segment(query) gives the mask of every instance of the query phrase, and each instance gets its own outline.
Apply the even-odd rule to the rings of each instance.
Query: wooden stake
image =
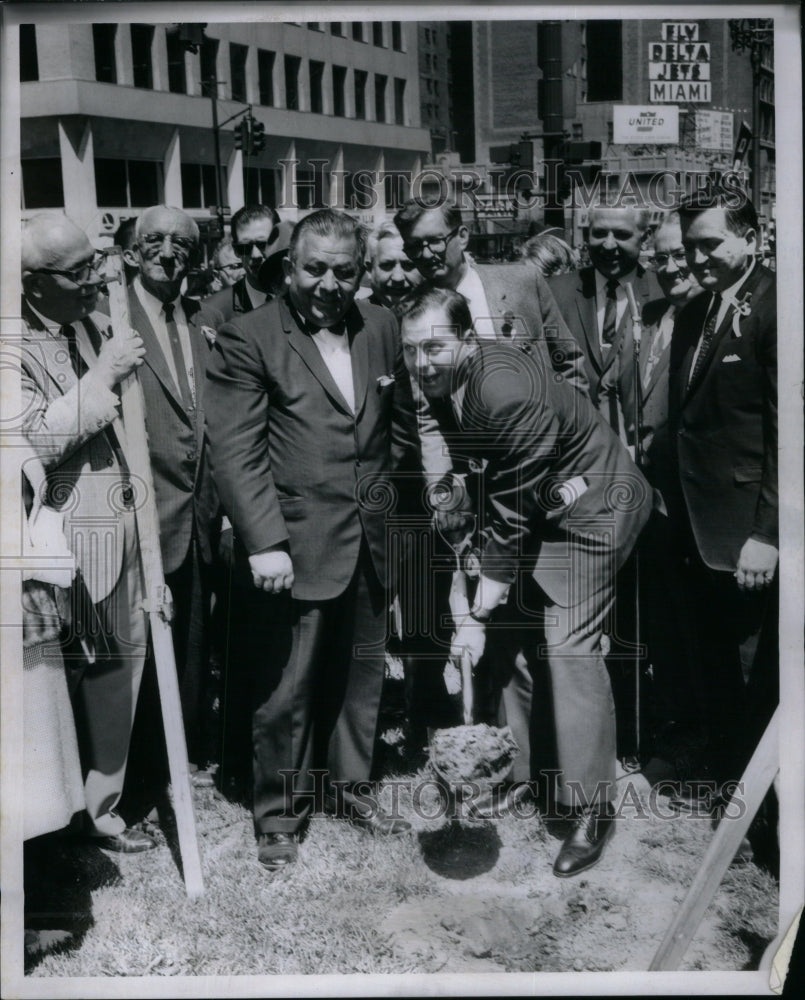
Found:
[[[649,971],[668,971],[677,969],[706,911],[717,891],[726,871],[773,781],[779,766],[779,707],[775,712],[742,777],[743,790],[740,798],[734,796],[730,801],[734,808],[727,807],[727,814],[722,819],[706,852],[700,868],[649,967]],[[739,818],[729,818],[731,813]]]
[[[145,579],[145,609],[149,617],[152,645],[154,654],[183,872],[187,895],[190,899],[201,896],[204,890],[192,795],[192,791],[170,620],[172,616],[170,593],[165,583],[160,544],[159,524],[148,444],[142,388],[135,371],[121,383],[122,410],[130,472],[144,484],[146,497],[136,510],[138,537]],[[127,291],[121,249],[115,246],[106,256],[106,280],[109,290],[112,333],[130,329]]]

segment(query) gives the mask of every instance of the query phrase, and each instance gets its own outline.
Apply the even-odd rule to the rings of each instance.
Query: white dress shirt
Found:
[[[133,281],[132,286],[149,320],[157,338],[175,386],[179,386],[172,348],[170,342],[165,321],[164,304],[145,288],[137,276]],[[196,385],[189,327],[181,302],[182,297],[178,296],[173,302],[174,310],[173,317],[176,324],[188,379],[194,402],[196,397]]]
[[[355,397],[349,341],[346,333],[340,334],[335,334],[325,327],[310,335],[311,336],[337,386],[352,412],[355,413]]]
[[[467,299],[476,334],[480,339],[495,339],[496,335],[489,305],[485,293],[482,281],[477,271],[468,263],[465,273],[455,290]]]
[[[599,346],[604,346],[603,337],[603,329],[604,317],[607,299],[607,284],[611,279],[604,275],[596,269],[595,273],[596,287],[596,300]],[[636,271],[632,270],[629,274],[616,278],[618,285],[616,292],[616,330],[619,328],[628,306],[628,301],[624,285],[633,283]]]

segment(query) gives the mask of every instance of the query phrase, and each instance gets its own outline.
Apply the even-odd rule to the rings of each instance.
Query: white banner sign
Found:
[[[731,152],[733,148],[733,112],[698,110],[695,113],[695,144],[698,149]]]
[[[636,105],[613,105],[613,141],[617,144],[679,144],[679,124],[678,109],[677,105],[648,107]]]

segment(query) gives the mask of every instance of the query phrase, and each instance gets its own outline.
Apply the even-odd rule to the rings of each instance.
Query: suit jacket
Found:
[[[121,575],[123,556],[123,530],[120,520],[121,483],[127,478],[127,440],[119,409],[119,397],[98,379],[95,370],[97,356],[90,337],[99,338],[109,325],[109,317],[97,312],[73,324],[79,353],[89,370],[79,380],[73,368],[65,336],[50,333],[23,300],[22,314],[24,325],[21,360],[24,413],[22,429],[47,471],[49,497],[48,504],[64,512],[66,538],[81,570],[93,602],[98,603],[110,594]]]
[[[332,377],[312,337],[298,326],[286,300],[282,297],[221,327],[209,363],[207,393],[207,431],[214,479],[225,511],[248,555],[275,545],[287,544],[294,568],[293,598],[315,601],[335,598],[349,586],[364,538],[380,581],[386,580],[386,519],[394,505],[394,494],[386,484],[396,460],[392,447],[395,440],[399,450],[412,443],[413,420],[410,387],[403,363],[397,321],[390,311],[357,301],[346,314],[357,411],[353,414]]]
[[[597,314],[595,268],[587,267],[577,272],[557,276],[551,279],[550,285],[560,313],[564,318],[573,337],[584,353],[586,375],[589,382],[590,397],[612,426],[617,410],[629,422],[634,404],[632,368],[633,355],[632,317],[628,306],[619,324],[612,348],[603,360],[600,347]],[[653,273],[639,269],[632,282],[637,306],[642,309],[648,301],[660,296],[661,292]],[[619,370],[625,377],[618,381]]]
[[[669,512],[688,516],[701,558],[711,569],[735,571],[741,547],[749,537],[778,545],[776,282],[775,275],[756,263],[737,296],[745,305],[746,316],[729,306],[707,355],[703,371],[692,385],[688,385],[692,362],[712,296],[702,293],[685,306],[677,318],[673,333],[670,365],[669,426],[675,470],[675,490],[669,498]]]
[[[164,572],[170,573],[178,569],[187,555],[195,531],[203,561],[210,563],[212,559],[212,540],[217,522],[217,503],[207,461],[204,437],[205,374],[209,355],[209,346],[201,330],[202,320],[200,305],[196,300],[182,297],[182,305],[188,322],[195,378],[196,407],[185,410],[156,334],[137,296],[132,289],[129,296],[131,322],[146,346],[145,362],[138,370],[144,396],[151,465],[156,497]]]
[[[533,578],[556,604],[569,607],[613,582],[615,571],[624,563],[652,509],[652,491],[626,451],[588,400],[580,400],[568,385],[554,379],[540,352],[528,344],[523,351],[512,345],[482,341],[476,352],[461,364],[451,403],[458,430],[455,448],[483,471],[486,524],[490,537],[482,557],[482,572],[494,580],[511,583],[522,560],[533,561]]]
[[[223,288],[209,296],[201,303],[204,313],[218,314],[219,323],[228,322],[244,313],[250,312],[254,309],[246,287],[246,280],[245,275],[231,286]]]
[[[544,341],[548,347],[547,356],[555,370],[563,375],[570,384],[585,394],[589,394],[590,382],[585,369],[585,358],[565,320],[550,287],[538,270],[525,262],[500,264],[472,264],[482,282],[498,340],[530,339]]]

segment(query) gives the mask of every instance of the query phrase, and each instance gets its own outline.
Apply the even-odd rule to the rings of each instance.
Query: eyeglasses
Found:
[[[241,262],[235,262],[231,263],[219,265],[218,269],[226,271],[239,270],[243,270],[243,266]]]
[[[653,257],[653,262],[655,267],[666,267],[670,259],[673,259],[676,264],[681,264],[686,263],[686,253],[684,248],[678,248],[669,253],[656,253]]]
[[[256,248],[262,256],[265,256],[269,247],[276,242],[279,236],[279,230],[275,229],[267,240],[258,240],[233,243],[233,248],[238,255],[242,257],[252,255],[254,249]]]
[[[64,276],[76,284],[82,284],[90,280],[93,275],[97,275],[101,269],[103,261],[103,255],[97,254],[88,261],[71,270],[61,269],[39,268],[33,273],[43,273]]]
[[[195,241],[187,237],[175,236],[170,233],[163,233],[155,232],[145,234],[139,237],[139,242],[150,250],[159,249],[164,244],[165,240],[169,240],[176,251],[180,252],[185,255],[189,255],[194,250],[196,245]]]
[[[454,237],[461,227],[461,224],[443,236],[435,237],[430,237],[403,242],[403,246],[406,253],[411,259],[418,259],[422,257],[425,247],[433,254],[441,254],[445,252],[448,242]]]

